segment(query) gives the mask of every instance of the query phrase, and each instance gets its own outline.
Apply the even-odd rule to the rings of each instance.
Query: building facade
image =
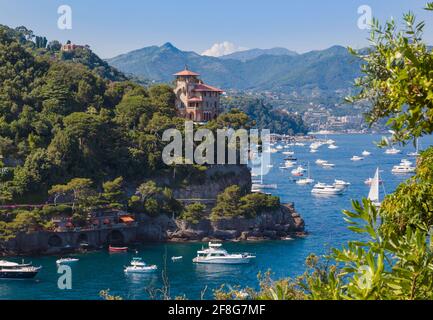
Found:
[[[220,97],[223,92],[222,90],[206,84],[199,78],[200,74],[190,71],[186,66],[184,70],[173,75],[176,77],[174,90],[176,97],[176,105],[180,116],[196,122],[206,122],[216,118],[221,113]]]

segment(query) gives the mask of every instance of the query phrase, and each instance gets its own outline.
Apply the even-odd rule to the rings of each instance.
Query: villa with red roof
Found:
[[[187,67],[182,71],[173,75],[176,77],[175,83],[176,105],[180,116],[196,122],[207,122],[217,117],[220,113],[220,97],[223,92],[222,90],[206,84],[199,78],[200,74],[190,71]]]

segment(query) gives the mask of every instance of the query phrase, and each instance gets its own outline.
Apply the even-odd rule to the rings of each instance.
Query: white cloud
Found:
[[[227,41],[225,41],[221,43],[216,43],[209,49],[203,52],[202,55],[208,56],[219,57],[221,56],[230,54],[235,52],[247,50],[247,48],[241,47]]]

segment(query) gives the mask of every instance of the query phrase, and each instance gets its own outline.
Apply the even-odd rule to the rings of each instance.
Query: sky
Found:
[[[422,10],[427,0],[245,0],[131,0],[116,1],[106,0],[0,0],[0,23],[13,27],[24,25],[36,34],[45,36],[50,40],[56,39],[62,42],[69,40],[78,44],[88,44],[101,57],[108,58],[140,48],[153,45],[160,45],[169,42],[182,50],[213,55],[219,55],[250,48],[261,48],[284,47],[301,53],[307,51],[324,49],[334,45],[340,45],[360,48],[367,45],[368,30],[358,28],[358,21],[363,14],[358,14],[358,7],[368,5],[373,16],[383,21],[392,17],[400,19],[402,14],[410,10],[414,12],[419,19],[427,22],[424,40],[433,45],[433,13]],[[58,7],[67,4],[72,10],[72,29],[58,29]]]

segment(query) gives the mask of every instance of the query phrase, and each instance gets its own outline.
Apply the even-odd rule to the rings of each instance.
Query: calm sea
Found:
[[[111,255],[104,251],[77,256],[81,259],[72,269],[72,290],[59,290],[57,285],[58,277],[55,261],[59,257],[35,257],[29,258],[35,266],[40,264],[43,268],[35,280],[18,281],[0,280],[0,299],[99,299],[99,290],[110,289],[112,294],[119,295],[127,299],[149,299],[149,289],[159,289],[162,285],[162,271],[165,261],[171,296],[185,295],[191,299],[198,299],[203,292],[205,297],[210,298],[213,290],[223,284],[257,287],[257,273],[272,270],[274,277],[296,276],[302,274],[305,269],[304,259],[311,253],[322,254],[329,252],[330,247],[344,245],[353,235],[347,230],[341,211],[351,208],[351,199],[360,199],[368,194],[369,187],[364,184],[364,180],[373,176],[377,167],[384,171],[380,174],[385,182],[385,189],[381,192],[392,193],[397,185],[410,176],[404,175],[398,176],[391,174],[391,168],[405,158],[407,153],[414,150],[412,145],[406,146],[402,155],[385,155],[382,150],[376,148],[373,142],[381,140],[379,135],[333,135],[328,137],[336,141],[339,149],[330,151],[325,145],[315,154],[310,153],[308,147],[293,147],[297,157],[301,163],[311,163],[311,173],[316,182],[327,182],[332,183],[334,179],[342,179],[351,183],[351,186],[343,196],[319,197],[311,195],[311,186],[299,186],[294,183],[289,171],[279,169],[284,157],[281,153],[273,155],[274,168],[265,178],[265,184],[278,184],[278,190],[272,190],[273,194],[280,196],[283,202],[294,202],[297,210],[305,219],[309,237],[292,241],[270,241],[254,243],[226,243],[225,248],[230,252],[251,252],[257,255],[256,261],[249,265],[238,266],[194,265],[191,261],[203,244],[147,244],[137,248],[139,254],[147,263],[159,265],[159,271],[152,275],[125,276],[122,268],[128,264],[135,253]],[[373,152],[371,156],[360,162],[353,162],[349,159],[354,155],[360,155],[364,149]],[[318,158],[326,160],[336,165],[334,169],[323,169],[314,163]],[[433,137],[429,136],[421,140],[422,149],[433,144]],[[175,263],[170,260],[171,256],[183,256],[183,260]]]

